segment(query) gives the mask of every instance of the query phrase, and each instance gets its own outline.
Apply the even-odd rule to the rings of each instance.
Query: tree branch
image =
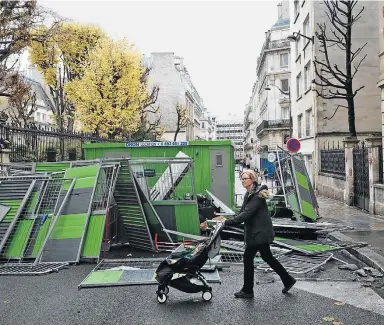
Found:
[[[362,86],[356,90],[355,91],[353,95],[353,98],[356,96],[359,91],[365,87],[364,85]]]
[[[346,97],[337,96],[333,96],[325,95],[321,93],[316,89],[312,90],[315,91],[317,94],[317,96],[325,99],[345,99],[346,101]]]
[[[342,105],[338,105],[335,111],[331,117],[330,118],[326,117],[324,117],[324,119],[329,120],[331,120],[334,116],[339,108],[340,107],[349,108],[346,106]]]
[[[360,61],[358,65],[353,67],[355,68],[355,71],[352,76],[352,78],[353,80],[355,76],[358,71],[359,68],[364,59],[366,58],[367,54],[360,60]]]

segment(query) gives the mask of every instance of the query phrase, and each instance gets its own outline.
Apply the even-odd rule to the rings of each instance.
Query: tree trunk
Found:
[[[350,136],[355,137],[356,137],[355,120],[355,115],[354,100],[353,98],[349,98],[347,99],[348,105],[348,120],[349,130]]]
[[[174,141],[176,141],[178,133],[180,132],[180,128],[177,128],[174,135]]]
[[[347,79],[346,88],[348,108],[348,118],[349,132],[351,137],[356,137],[355,121],[354,100],[353,91],[352,78],[351,55],[352,57],[351,50],[352,24],[352,10],[350,6],[348,6],[348,15],[347,13],[348,25],[346,31],[346,50],[345,54],[346,62],[346,73]]]

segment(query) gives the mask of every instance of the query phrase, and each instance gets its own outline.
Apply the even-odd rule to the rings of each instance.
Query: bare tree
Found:
[[[346,100],[348,106],[342,105],[338,105],[335,111],[329,119],[333,118],[339,108],[344,106],[348,111],[348,123],[350,136],[356,137],[354,99],[357,94],[364,86],[363,85],[353,91],[353,80],[357,73],[361,64],[368,54],[366,54],[358,61],[358,56],[367,43],[360,47],[354,51],[352,49],[352,40],[353,26],[361,17],[364,7],[356,14],[352,14],[358,1],[348,1],[324,0],[324,3],[327,8],[326,14],[331,25],[330,32],[328,31],[325,23],[317,23],[319,30],[315,33],[316,37],[320,43],[320,51],[325,60],[314,59],[315,71],[317,78],[312,82],[319,86],[323,87],[325,91],[315,90],[318,96],[325,99],[337,99]],[[331,59],[329,49],[333,47],[338,47],[345,55],[345,63],[344,67],[340,67]]]
[[[140,122],[138,130],[129,137],[134,141],[138,141],[149,140],[156,141],[163,135],[164,131],[160,126],[161,122],[161,116],[159,113],[160,108],[159,106],[155,108],[152,105],[140,111]],[[153,115],[155,118],[150,118],[149,114]]]
[[[53,31],[59,25],[60,21],[52,12],[37,5],[36,0],[23,1],[3,0],[0,3],[0,97],[11,97],[15,95],[18,89],[17,86],[20,78],[15,68],[19,56],[32,40],[37,41],[41,41],[51,36]],[[43,33],[40,32],[39,26],[46,20],[48,16],[54,17],[54,23]]]
[[[24,82],[18,87],[26,89],[18,95],[11,97],[9,101],[9,106],[7,111],[9,117],[14,124],[20,127],[25,127],[26,125],[31,123],[31,119],[36,111],[37,109],[37,96],[31,85],[29,85]]]
[[[188,123],[188,111],[187,107],[184,107],[178,103],[175,106],[176,111],[177,115],[177,121],[176,130],[174,136],[174,141],[176,141],[178,133],[184,128],[187,127]]]

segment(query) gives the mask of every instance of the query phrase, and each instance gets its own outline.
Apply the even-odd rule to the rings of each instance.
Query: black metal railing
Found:
[[[383,184],[384,182],[384,177],[383,179],[384,174],[383,165],[383,148],[381,144],[378,149],[379,169],[379,183]]]
[[[82,146],[83,143],[99,142],[114,142],[118,141],[113,138],[109,139],[83,133],[69,132],[64,131],[60,132],[50,127],[31,125],[24,127],[20,127],[10,124],[6,124],[0,123],[0,147],[11,149],[10,156],[10,162],[31,162],[54,161],[79,160],[84,159],[84,152]]]
[[[345,150],[340,147],[339,143],[335,146],[334,141],[331,148],[329,142],[326,149],[326,146],[323,147],[325,148],[320,150],[320,171],[322,172],[334,174],[341,175],[345,176],[346,171],[345,170]]]
[[[263,120],[256,128],[256,134],[259,134],[262,130],[270,128],[286,128],[290,126],[290,119],[282,119],[278,120]]]

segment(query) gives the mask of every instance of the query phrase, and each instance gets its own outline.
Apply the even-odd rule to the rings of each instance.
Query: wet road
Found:
[[[342,232],[356,241],[367,242],[372,248],[376,252],[382,255],[384,254],[384,217],[377,215],[371,215],[357,208],[348,206],[341,202],[323,197],[317,197],[320,208],[320,213],[322,217],[321,221],[325,221],[348,226],[355,228],[352,230]]]
[[[152,324],[192,324],[238,324],[295,325],[325,324],[324,317],[350,325],[376,325],[383,324],[383,300],[370,288],[362,287],[357,281],[299,281],[288,296],[281,294],[282,284],[276,276],[274,283],[264,283],[255,286],[255,298],[251,300],[235,300],[232,294],[242,286],[243,271],[242,267],[231,267],[220,272],[222,285],[213,285],[214,298],[209,303],[202,301],[201,294],[187,294],[171,288],[167,304],[161,305],[156,301],[156,287],[150,285],[86,289],[77,290],[77,286],[95,266],[84,264],[44,276],[1,276],[0,281],[0,309],[2,325],[30,325],[53,324],[63,325]],[[340,277],[351,272],[341,273]],[[325,270],[326,276],[331,276]],[[257,273],[257,279],[262,280]]]

